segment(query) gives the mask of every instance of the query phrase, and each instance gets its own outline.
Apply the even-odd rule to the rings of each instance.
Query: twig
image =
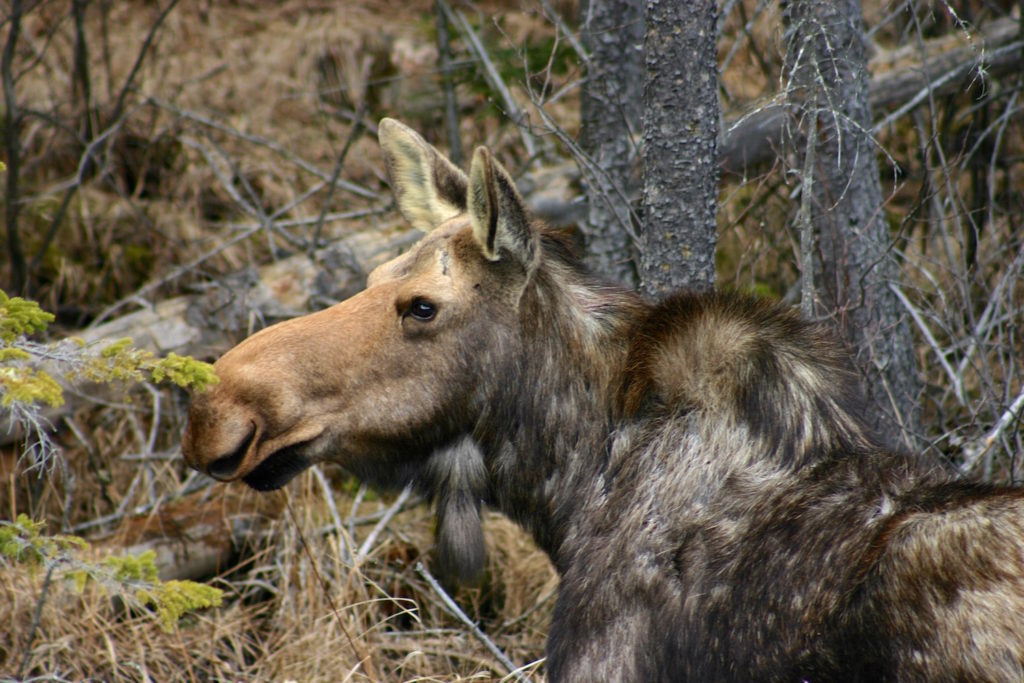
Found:
[[[983,438],[964,449],[966,456],[960,467],[960,471],[965,474],[970,472],[981,458],[994,444],[1013,421],[1018,418],[1024,407],[1024,391],[1023,389],[1010,406],[1001,416],[994,427]]]
[[[516,125],[521,137],[528,156],[532,158],[536,155],[536,146],[528,129],[525,115],[519,108],[479,39],[461,11],[451,9],[444,0],[437,0],[444,11],[460,31],[483,67],[485,78],[490,85],[499,95],[503,103],[506,113]]]
[[[746,36],[754,49],[753,52],[757,53],[756,47],[751,39],[754,23],[769,4],[766,0],[760,0],[754,8],[750,16],[739,31],[740,35],[736,37],[728,53],[721,63],[720,70],[724,74],[743,43],[742,36]],[[718,20],[718,30],[720,35],[729,15],[736,4],[736,0],[727,0],[719,13]],[[763,63],[763,59],[758,55],[758,60]]]
[[[355,515],[368,490],[368,485],[364,482],[362,482],[355,496],[350,509],[347,528],[350,538],[355,538],[355,527],[357,523]]]
[[[354,122],[336,162],[330,179],[327,184],[327,193],[323,200],[320,212],[316,221],[313,236],[309,244],[309,253],[312,258],[316,249],[320,247],[320,241],[322,230],[331,200],[338,182],[341,171],[344,166],[346,158],[352,146],[362,133],[364,129],[363,119],[367,113],[367,97],[364,93]]]
[[[381,206],[375,208],[363,209],[337,213],[327,213],[324,217],[324,222],[329,222],[353,219],[383,214],[391,210],[391,206]],[[302,227],[315,226],[320,217],[305,217],[280,220],[274,219],[275,228]],[[231,230],[258,230],[262,228],[261,224],[245,223],[225,223],[224,227]],[[306,196],[310,196],[323,189],[324,184],[312,189]],[[280,211],[270,217],[274,218]],[[422,235],[416,235],[417,239]],[[293,208],[291,202],[289,207]]]
[[[632,203],[621,187],[611,178],[607,171],[592,159],[566,131],[549,115],[544,107],[538,103],[537,110],[547,128],[570,153],[582,172],[586,174],[590,180],[601,186],[602,190],[598,195],[617,218],[621,227],[634,242],[638,242],[639,238],[629,218],[640,224],[640,219],[632,207]],[[623,216],[617,207],[628,207],[627,216]]]
[[[543,12],[546,18],[554,23],[558,31],[566,37],[567,41],[573,49],[581,63],[588,63],[589,55],[586,49],[582,44],[577,36],[569,28],[558,12],[553,8],[549,0],[541,0],[541,4]]]
[[[351,563],[353,553],[352,553],[350,537],[345,534],[345,530],[333,494],[333,490],[328,482],[319,466],[313,466],[311,469],[316,480],[321,489],[324,498],[326,502],[332,519],[335,532],[342,540],[343,561],[346,563]]]
[[[180,0],[171,0],[158,16],[146,36],[134,63],[122,87],[110,117],[113,120],[119,119],[123,110],[125,100],[160,26]]]
[[[522,672],[520,667],[516,666],[508,657],[465,613],[432,575],[422,562],[417,562],[415,568],[418,574],[424,579],[450,612],[467,626],[471,632],[495,657],[505,667],[509,674],[513,675],[518,681],[530,681]]]
[[[164,109],[182,118],[219,131],[255,145],[267,148],[303,170],[326,182],[330,180],[330,175],[275,141],[258,135],[247,133],[200,114],[180,108],[155,96],[148,96],[146,101],[159,108]],[[338,187],[358,196],[370,199],[379,199],[380,195],[361,186],[340,178],[337,182]]]
[[[987,336],[990,321],[994,318],[994,314],[998,302],[1002,297],[1004,291],[1009,284],[1018,282],[1019,273],[1024,267],[1024,243],[1022,243],[1015,257],[990,296],[985,308],[970,336],[970,344],[958,367],[959,373],[963,373],[970,362],[979,345],[979,340]]]
[[[412,486],[407,486],[395,501],[388,509],[386,513],[377,523],[358,550],[354,562],[354,566],[359,566],[365,559],[379,535],[395,515],[400,511],[412,492]]]
[[[442,0],[435,0],[438,54],[438,64],[444,98],[444,119],[449,149],[447,154],[454,165],[461,167],[463,162],[463,155],[459,130],[457,106],[457,101],[452,74],[452,57],[449,36],[447,15],[442,4]]]
[[[959,403],[966,406],[967,402],[963,392],[962,380],[949,363],[936,339],[916,308],[896,283],[889,283],[890,288],[910,315],[935,353],[941,365],[947,374],[953,386],[954,393]]]
[[[145,444],[145,453],[150,454],[154,453],[156,448],[156,442],[159,432],[161,405],[161,392],[151,384],[147,382],[142,385],[152,395],[152,413],[150,433]]]
[[[56,567],[56,563],[50,563],[46,573],[34,614],[33,619],[24,648],[24,652],[15,678],[21,680],[31,658],[32,648],[41,618],[41,614],[51,582],[53,573]]]

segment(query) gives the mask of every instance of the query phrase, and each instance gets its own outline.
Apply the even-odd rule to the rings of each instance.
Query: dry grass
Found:
[[[355,140],[329,201],[324,187],[352,130],[351,117],[363,94],[372,101],[367,121],[397,115],[443,146],[431,3],[285,1],[280,3],[185,0],[168,17],[126,98],[126,113],[70,203],[58,237],[41,257],[33,296],[59,314],[58,329],[73,330],[150,283],[144,298],[159,299],[307,246],[317,233],[316,218],[328,214],[318,237],[328,242],[360,230],[395,226],[376,142],[369,133]],[[227,591],[224,606],[190,616],[168,634],[147,611],[132,611],[95,586],[80,594],[61,579],[42,592],[45,574],[0,564],[0,678],[81,681],[335,681],[376,679],[390,681],[500,680],[509,672],[446,606],[415,566],[429,561],[434,521],[426,505],[407,505],[381,530],[376,526],[397,498],[364,492],[341,471],[327,470],[331,494],[311,472],[269,497],[204,482],[181,463],[178,445],[187,398],[180,391],[135,389],[116,405],[89,406],[57,425],[67,469],[42,478],[23,472],[17,446],[0,446],[0,519],[24,512],[95,540],[96,553],[118,552],[139,519],[163,520],[175,506],[213,506],[223,521],[249,517],[258,521],[210,581]],[[1024,131],[1018,109],[1020,80],[942,100],[916,120],[908,116],[879,135],[900,169],[887,175],[888,205],[908,297],[921,314],[920,351],[932,451],[960,463],[967,447],[988,433],[1022,389],[1022,265],[1013,259],[1021,248]],[[87,109],[73,93],[73,26],[64,3],[43,3],[26,16],[18,93],[23,108],[49,114],[26,119],[23,226],[30,258],[39,247],[82,157],[74,132],[87,120],[102,131],[158,10],[152,2],[91,3],[87,19],[93,99]],[[557,578],[545,556],[508,519],[487,515],[488,565],[480,586],[455,590],[456,600],[501,651],[537,681]],[[797,281],[789,186],[777,167],[750,178],[727,178],[722,193],[719,284],[787,296]],[[742,0],[723,26],[723,103],[737,113],[772,94],[780,81],[778,18],[773,3]],[[555,32],[536,4],[479,4],[479,28],[519,102],[530,108],[515,47],[548,45]],[[473,67],[459,67],[462,140],[490,145],[516,170],[527,161],[520,134],[500,113]],[[976,469],[994,480],[1020,479],[1020,422],[1003,431]],[[865,3],[868,16],[889,21],[871,37],[884,50],[949,29],[934,20],[916,28],[897,25],[894,3]],[[570,132],[579,127],[573,88],[546,110]],[[565,159],[554,138],[538,128],[539,166]],[[577,65],[553,75],[552,93],[581,76]],[[188,549],[187,529],[166,528],[169,543]],[[331,217],[362,210],[361,218]],[[170,278],[181,264],[197,265]]]
[[[0,605],[0,619],[11,628],[0,630],[0,671],[58,675],[64,680],[175,680],[198,681],[246,680],[301,681],[372,680],[497,680],[508,672],[462,622],[447,612],[437,593],[415,569],[419,561],[429,565],[433,520],[426,505],[412,505],[397,514],[358,560],[354,559],[394,500],[370,495],[359,504],[343,478],[331,496],[343,523],[338,532],[318,479],[307,473],[283,491],[266,496],[211,485],[189,499],[192,506],[218,497],[222,518],[259,515],[259,531],[248,535],[230,565],[208,581],[226,591],[224,606],[187,616],[171,633],[164,632],[151,612],[125,610],[117,596],[92,583],[79,594],[68,580],[54,580],[42,600],[45,572],[30,573],[20,566],[0,566],[5,598]],[[458,600],[511,660],[527,665],[542,657],[544,637],[557,579],[548,561],[517,528],[501,516],[489,515],[485,523],[490,558],[480,586],[455,591]],[[98,557],[121,549],[110,540],[97,542],[93,553]],[[39,607],[38,626],[29,658],[21,662]],[[188,544],[188,529],[165,529],[166,536]],[[166,494],[175,488],[165,482],[154,487]]]

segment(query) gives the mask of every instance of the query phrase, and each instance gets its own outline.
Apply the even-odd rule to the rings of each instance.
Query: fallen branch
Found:
[[[207,500],[208,493],[202,490],[172,502],[164,501],[149,512],[120,522],[116,532],[92,540],[92,546],[102,554],[112,553],[136,555],[153,550],[160,580],[206,580],[234,566],[247,540],[258,533],[264,518],[255,512],[242,512],[226,514],[226,502],[221,495]]]
[[[467,626],[472,634],[482,643],[516,680],[525,682],[529,680],[522,672],[522,667],[517,667],[505,654],[458,605],[454,600],[433,576],[422,562],[417,562],[415,566],[416,571],[426,581],[448,610],[454,616]]]
[[[981,72],[989,79],[1018,71],[1022,61],[1018,20],[1008,17],[980,27],[968,46],[947,37],[926,41],[923,49],[926,56],[923,60],[918,58],[919,50],[905,48],[873,59],[870,66],[876,70],[886,63],[901,65],[871,78],[868,98],[875,113],[895,108],[895,113],[881,120],[879,126],[888,125],[926,100],[928,95],[944,95],[962,89],[964,83]],[[742,175],[752,168],[774,161],[781,146],[789,114],[782,97],[776,97],[768,104],[726,121],[719,150],[719,163],[723,171]]]

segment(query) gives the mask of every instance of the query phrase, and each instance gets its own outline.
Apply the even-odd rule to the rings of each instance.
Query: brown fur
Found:
[[[431,231],[414,249],[371,274],[366,291],[330,309],[272,327],[249,338],[217,362],[221,383],[194,400],[182,448],[188,463],[223,480],[240,479],[259,489],[276,488],[314,461],[332,460],[385,487],[417,484],[438,503],[440,560],[450,573],[469,578],[482,564],[481,501],[497,507],[529,529],[563,576],[547,647],[550,681],[1024,681],[1024,499],[1019,491],[957,481],[935,466],[883,449],[863,418],[860,394],[841,348],[826,333],[779,305],[737,295],[677,295],[655,305],[588,276],[559,236],[531,222],[508,173],[481,147],[466,177],[411,130],[386,119],[379,132],[399,207],[412,224]]]

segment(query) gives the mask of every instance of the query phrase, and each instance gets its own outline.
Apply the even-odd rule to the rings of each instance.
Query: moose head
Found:
[[[508,352],[501,349],[521,343],[514,333],[520,297],[538,261],[538,238],[508,172],[482,146],[475,151],[468,178],[411,129],[386,118],[379,125],[380,142],[400,211],[413,226],[428,233],[412,250],[372,271],[363,292],[326,310],[271,326],[243,341],[215,362],[220,384],[195,397],[182,444],[187,463],[221,481],[241,480],[259,490],[277,489],[312,463],[330,459],[371,481],[394,484],[411,478],[430,454],[470,433]]]

